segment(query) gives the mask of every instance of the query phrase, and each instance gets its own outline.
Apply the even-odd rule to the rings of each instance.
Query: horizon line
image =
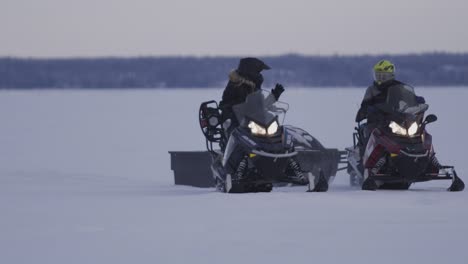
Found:
[[[390,57],[413,56],[436,55],[447,55],[451,56],[455,55],[464,56],[468,55],[468,51],[459,52],[449,51],[426,51],[422,52],[394,53],[357,54],[315,54],[293,53],[288,53],[265,55],[195,55],[197,54],[189,55],[185,54],[175,55],[127,55],[107,55],[85,56],[32,56],[0,55],[0,59],[14,59],[45,60],[59,60],[82,59],[86,60],[89,59],[133,59],[152,58],[156,59],[161,58],[185,58],[208,59],[229,59],[249,57],[270,58],[293,57],[333,57],[337,58],[342,57],[371,57],[386,56]]]

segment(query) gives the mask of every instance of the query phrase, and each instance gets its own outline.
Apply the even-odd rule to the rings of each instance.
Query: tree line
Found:
[[[209,87],[220,88],[225,86],[230,71],[236,67],[240,57],[147,57],[125,58],[89,58],[43,59],[3,57],[0,61],[0,88],[8,89],[75,88],[201,88]],[[396,64],[397,78],[416,86],[468,86],[468,54],[440,53],[426,53],[424,54],[401,55],[357,56],[311,56],[291,55],[260,57],[273,69],[264,72],[265,84],[271,86],[278,82],[288,86],[305,87],[355,87],[367,86],[372,80],[372,66],[381,59],[388,59]]]

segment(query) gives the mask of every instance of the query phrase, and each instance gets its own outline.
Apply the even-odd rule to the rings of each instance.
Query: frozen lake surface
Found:
[[[319,263],[464,263],[468,258],[468,192],[450,193],[444,190],[451,183],[442,181],[416,184],[408,191],[388,191],[366,192],[349,187],[347,175],[340,173],[327,193],[306,193],[304,187],[289,187],[276,189],[271,193],[228,195],[211,190],[173,185],[173,177],[169,162],[168,150],[203,150],[205,145],[197,122],[199,102],[221,98],[222,89],[199,89],[194,90],[94,90],[0,91],[0,258],[2,263]],[[281,99],[291,105],[285,123],[304,128],[328,147],[344,148],[352,144],[353,121],[365,89],[287,89]],[[441,162],[455,165],[459,176],[467,183],[468,161],[466,156],[468,127],[466,120],[468,113],[468,89],[455,88],[417,89],[417,93],[424,96],[430,105],[429,113],[436,113],[440,120],[428,126]]]

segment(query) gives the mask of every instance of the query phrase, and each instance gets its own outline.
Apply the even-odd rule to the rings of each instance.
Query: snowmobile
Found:
[[[205,137],[207,152],[171,152],[172,167],[176,177],[176,184],[185,184],[206,187],[214,185],[219,191],[229,193],[270,192],[274,186],[293,185],[302,185],[307,186],[307,191],[316,192],[325,192],[336,174],[340,163],[344,163],[346,152],[335,149],[326,149],[317,140],[304,130],[293,126],[283,125],[286,113],[289,107],[287,103],[277,101],[272,93],[264,90],[260,90],[248,95],[244,103],[235,105],[231,108],[239,125],[234,126],[232,120],[223,120],[221,110],[216,101],[202,102],[199,111],[199,121],[201,129]],[[208,167],[211,172],[211,181],[207,179]],[[192,175],[197,175],[197,180],[192,179]],[[185,173],[183,168],[190,168]]]
[[[440,164],[435,156],[434,148],[432,142],[432,136],[425,130],[428,124],[436,121],[437,117],[432,114],[423,117],[429,106],[419,102],[414,92],[402,86],[389,89],[385,103],[375,105],[372,111],[377,117],[378,122],[373,128],[365,124],[358,124],[353,135],[353,147],[347,148],[348,171],[351,186],[360,186],[364,190],[389,189],[397,189],[404,190],[409,189],[412,183],[434,180],[451,180],[452,184],[447,191],[463,191],[464,183],[458,176],[453,166],[444,166]]]

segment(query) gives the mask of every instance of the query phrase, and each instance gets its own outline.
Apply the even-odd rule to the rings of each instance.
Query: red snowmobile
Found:
[[[426,125],[436,121],[437,117],[432,114],[423,117],[428,108],[427,104],[419,103],[415,94],[404,87],[389,89],[385,103],[375,105],[374,110],[378,117],[377,125],[358,124],[357,130],[354,134],[354,146],[348,149],[348,170],[351,185],[360,185],[363,190],[390,189],[408,189],[412,183],[434,180],[451,180],[452,184],[447,190],[452,191],[463,191],[464,183],[458,176],[453,166],[444,166],[440,164],[435,156],[434,148],[432,144],[432,137],[426,130]]]

